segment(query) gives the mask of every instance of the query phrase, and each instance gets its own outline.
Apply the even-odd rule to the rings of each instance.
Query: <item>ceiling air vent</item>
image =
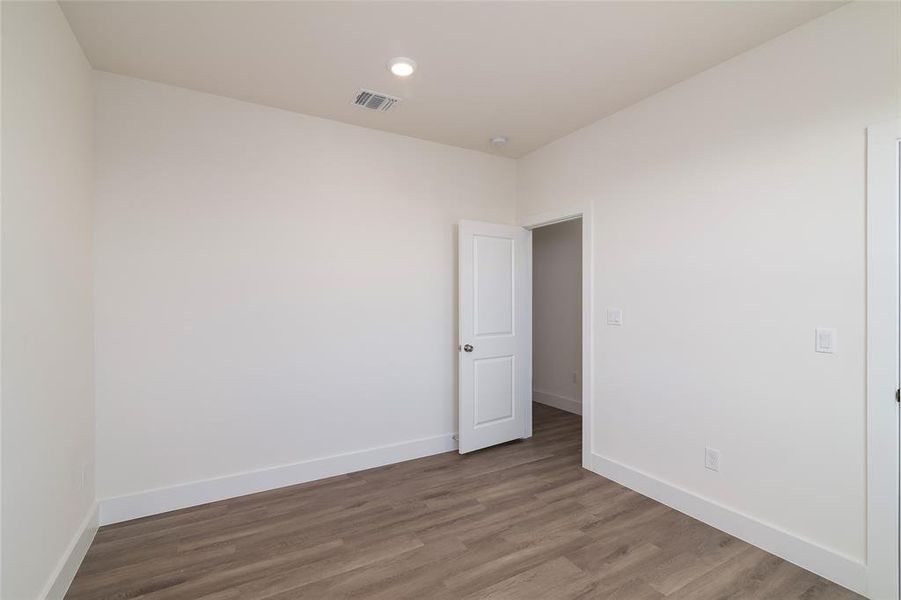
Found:
[[[396,97],[366,89],[361,89],[353,101],[354,105],[365,108],[382,112],[386,112],[393,108],[401,99]]]

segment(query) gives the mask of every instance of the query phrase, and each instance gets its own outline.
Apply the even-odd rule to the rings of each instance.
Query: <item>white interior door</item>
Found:
[[[459,226],[459,337],[460,351],[459,376],[459,452],[465,453],[489,446],[529,436],[531,431],[531,232],[520,227],[462,220]]]

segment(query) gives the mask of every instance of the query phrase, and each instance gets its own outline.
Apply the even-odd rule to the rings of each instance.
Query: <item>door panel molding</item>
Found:
[[[479,359],[474,359],[473,364],[475,392],[474,397],[474,421],[473,425],[476,429],[499,422],[513,419],[517,416],[516,403],[516,359],[514,355],[504,355],[495,357]],[[488,379],[487,374],[479,374],[480,369],[489,365],[502,365],[506,367],[503,371],[495,372],[492,389],[484,391],[488,393],[480,393],[483,378]],[[496,389],[503,385],[506,389]],[[494,406],[487,406],[493,401]],[[481,402],[484,397],[486,402]]]

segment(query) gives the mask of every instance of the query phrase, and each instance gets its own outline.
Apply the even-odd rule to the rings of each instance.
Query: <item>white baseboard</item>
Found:
[[[100,524],[105,525],[240,496],[293,485],[455,450],[458,446],[451,433],[442,435],[364,450],[210,479],[104,499],[100,501]]]
[[[592,454],[591,470],[596,473],[758,547],[860,594],[866,594],[866,567],[864,563],[793,534],[641,472],[596,454]]]
[[[532,395],[533,401],[543,404],[568,412],[579,415],[582,415],[582,405],[580,401],[541,391],[533,390]]]
[[[40,597],[46,600],[62,600],[67,592],[91,544],[98,529],[98,505],[96,501],[91,507],[47,582]]]

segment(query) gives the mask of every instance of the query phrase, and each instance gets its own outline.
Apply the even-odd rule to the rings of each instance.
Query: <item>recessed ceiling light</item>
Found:
[[[388,68],[395,76],[402,77],[408,77],[416,70],[416,62],[409,58],[403,57],[397,57],[392,59],[388,63]]]
[[[491,144],[496,147],[501,147],[507,144],[508,140],[507,136],[497,136],[490,139]]]

